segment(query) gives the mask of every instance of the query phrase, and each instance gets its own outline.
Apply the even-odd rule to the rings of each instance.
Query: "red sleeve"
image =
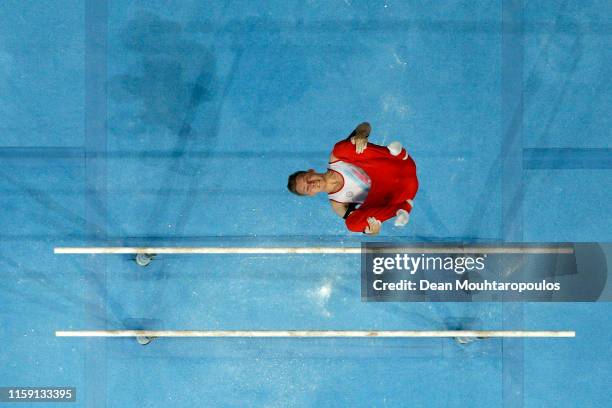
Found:
[[[344,140],[335,144],[335,145],[332,151],[333,156],[340,160],[351,160],[357,155],[355,145],[352,144],[350,140]]]
[[[382,222],[384,222],[391,218],[395,217],[398,210],[403,209],[410,213],[412,206],[407,202],[402,203],[404,204],[385,207],[372,207],[365,204],[350,214],[345,221],[347,227],[350,231],[357,232],[364,232],[368,224],[367,220],[369,217],[373,217]]]
[[[332,153],[337,159],[357,164],[366,160],[383,158],[388,159],[398,160],[398,157],[403,158],[406,153],[404,148],[398,156],[392,156],[388,149],[386,146],[382,146],[371,143],[367,143],[367,147],[361,154],[357,154],[355,146],[350,140],[344,140],[335,144]]]

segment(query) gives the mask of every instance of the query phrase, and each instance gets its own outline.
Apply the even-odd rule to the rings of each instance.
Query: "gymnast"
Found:
[[[324,173],[318,173],[311,169],[307,171],[298,171],[289,176],[288,188],[292,193],[303,196],[312,196],[318,193],[327,193],[334,212],[345,220],[347,228],[351,231],[374,235],[380,232],[382,223],[394,217],[396,226],[406,226],[418,188],[418,183],[415,163],[399,142],[394,142],[386,147],[367,142],[371,129],[370,123],[365,122],[357,126],[349,136],[335,145],[329,159],[328,170]]]

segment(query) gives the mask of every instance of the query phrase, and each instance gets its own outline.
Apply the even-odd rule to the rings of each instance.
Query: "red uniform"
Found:
[[[382,222],[394,217],[399,209],[403,209],[410,213],[412,207],[406,200],[412,200],[416,195],[418,188],[418,182],[416,172],[416,164],[403,148],[397,156],[392,155],[387,147],[368,143],[367,147],[361,154],[357,154],[355,147],[348,139],[337,143],[334,147],[332,153],[337,159],[354,165],[365,171],[371,180],[371,187],[363,204],[358,208],[349,214],[345,221],[348,229],[357,232],[363,232],[368,226],[367,218],[373,217]]]

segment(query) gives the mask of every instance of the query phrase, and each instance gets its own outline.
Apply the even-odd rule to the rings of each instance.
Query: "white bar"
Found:
[[[358,247],[55,247],[54,254],[187,254],[360,254],[362,250]],[[533,247],[485,247],[481,246],[465,247],[418,247],[403,246],[396,248],[388,248],[379,252],[392,253],[406,252],[417,253],[468,253],[509,254],[574,254],[573,248],[568,246],[564,247],[547,246]]]
[[[54,254],[163,254],[360,254],[362,250],[358,247],[252,247],[60,247],[54,249]]]
[[[90,330],[88,331],[55,331],[56,337],[150,337],[154,338],[165,337],[187,337],[230,338],[370,338],[374,337],[381,338],[395,338],[458,337],[518,337],[523,338],[544,337],[548,338],[575,337],[575,331],[492,331],[482,330],[428,331],[350,331],[328,330],[299,330],[277,331],[255,331],[233,330],[218,331],[213,330],[199,331],[173,331],[127,330]]]

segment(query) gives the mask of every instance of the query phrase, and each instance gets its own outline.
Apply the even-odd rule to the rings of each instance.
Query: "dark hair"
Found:
[[[297,181],[297,177],[303,174],[307,174],[309,172],[305,171],[297,171],[289,176],[288,181],[287,187],[290,192],[297,195],[304,195],[297,192],[296,187]]]

